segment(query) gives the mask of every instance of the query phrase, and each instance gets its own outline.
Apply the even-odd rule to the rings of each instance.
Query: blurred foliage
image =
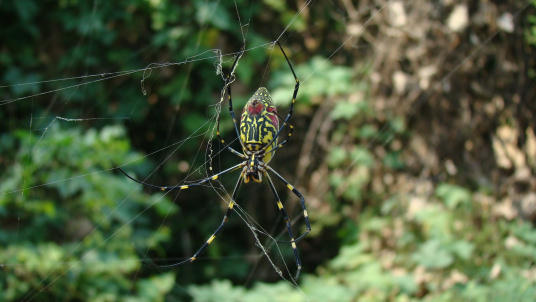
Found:
[[[523,10],[518,1],[492,1],[476,5],[461,0],[416,3],[369,1],[311,2],[310,9],[300,11],[303,5],[280,0],[236,1],[129,1],[23,0],[2,3],[0,15],[7,25],[0,32],[3,43],[0,49],[0,129],[0,300],[194,301],[533,301],[536,294],[535,178],[536,154],[534,87],[530,80],[534,73],[534,8]],[[215,172],[239,161],[214,141],[208,144],[223,81],[219,70],[227,71],[233,57],[217,55],[237,52],[246,33],[248,50],[240,61],[232,88],[236,114],[258,86],[268,86],[282,116],[286,114],[295,82],[279,49],[265,46],[285,31],[280,40],[301,82],[293,119],[294,131],[291,142],[278,152],[270,164],[304,194],[314,230],[298,244],[305,272],[297,284],[283,281],[257,246],[250,229],[235,215],[199,261],[167,272],[142,266],[141,259],[163,265],[190,257],[222,220],[225,193],[218,186],[165,195],[143,188],[113,170],[119,166],[149,183],[173,185],[207,176],[204,151],[213,149]],[[275,238],[285,231],[268,186],[243,186],[237,203]],[[283,257],[268,243],[275,264],[295,269],[288,244],[279,244]],[[296,200],[281,183],[276,186],[291,217],[302,215]],[[230,142],[235,136],[227,106],[223,103],[221,133]],[[451,16],[461,7],[471,16],[464,28],[454,30]],[[515,30],[509,31],[495,24],[498,17],[511,21]],[[228,192],[238,177],[236,173],[221,178]],[[303,232],[303,219],[297,219],[292,227]]]
[[[536,15],[532,14],[529,15],[528,15],[527,19],[530,25],[527,31],[526,32],[526,38],[529,44],[536,45]],[[536,7],[536,1],[532,1],[532,5]]]
[[[533,45],[531,46],[536,46],[536,13],[532,13],[527,16],[527,20],[529,24],[528,28],[525,33],[525,38],[529,44]],[[529,75],[532,79],[536,78],[536,69],[533,64],[531,64],[528,71]],[[532,6],[536,8],[536,1],[532,1]]]
[[[10,168],[3,172],[2,193],[22,190],[17,193],[0,195],[0,214],[2,222],[0,262],[3,266],[0,282],[3,289],[0,295],[3,301],[30,299],[35,296],[40,300],[72,300],[81,297],[96,301],[115,301],[130,297],[134,300],[160,300],[173,287],[174,275],[169,273],[149,278],[141,278],[132,285],[130,275],[140,269],[140,263],[136,248],[147,248],[158,227],[147,219],[139,219],[134,225],[127,222],[148,207],[152,212],[151,204],[155,199],[159,200],[158,207],[176,208],[169,200],[158,193],[151,195],[143,194],[139,188],[133,191],[131,182],[118,174],[102,173],[113,168],[113,163],[123,160],[132,160],[140,156],[129,151],[130,145],[121,126],[108,126],[99,131],[92,129],[83,132],[78,128],[62,129],[55,123],[43,135],[28,132],[24,130],[2,135],[2,150],[14,145],[19,147],[10,157],[5,152],[2,160],[11,162]],[[132,287],[137,288],[133,296]]]

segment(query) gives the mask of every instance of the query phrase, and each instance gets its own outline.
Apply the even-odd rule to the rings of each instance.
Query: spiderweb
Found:
[[[164,186],[187,184],[195,180],[210,176],[231,165],[224,157],[232,157],[215,139],[216,120],[220,119],[230,127],[225,98],[226,86],[221,87],[229,65],[233,62],[238,50],[226,51],[217,48],[204,51],[193,50],[191,56],[171,60],[167,63],[150,63],[145,67],[134,67],[130,70],[107,72],[55,79],[36,79],[0,86],[0,89],[22,90],[22,96],[4,98],[0,102],[2,108],[29,107],[25,130],[36,135],[21,135],[27,142],[24,156],[19,157],[20,161],[12,164],[19,166],[22,183],[10,186],[9,173],[1,180],[4,199],[14,199],[14,243],[20,234],[21,224],[29,223],[21,215],[33,192],[44,187],[55,187],[67,197],[70,191],[78,189],[76,180],[103,176],[114,172],[117,167],[125,169],[147,158],[156,163],[149,174],[135,174],[141,180],[152,184],[155,177],[173,163],[183,174],[172,183],[155,183]],[[89,169],[72,174],[58,173],[45,177],[38,183],[26,184],[29,173],[38,173],[28,161],[38,155],[46,158],[47,152],[66,152],[62,156],[77,156],[69,153],[73,148],[61,138],[48,141],[57,134],[58,128],[75,128],[80,125],[98,125],[107,130],[90,134],[86,140],[98,141],[112,148],[121,148],[110,143],[115,139],[126,136],[123,129],[114,126],[119,123],[129,125],[133,133],[133,150],[142,139],[136,133],[135,123],[140,112],[148,110],[145,103],[157,106],[160,96],[152,92],[170,69],[179,69],[181,78],[175,95],[171,98],[175,105],[166,133],[156,133],[164,138],[159,149],[129,155],[124,158],[109,158],[113,165],[99,165],[100,169]],[[187,192],[168,192],[152,195],[148,201],[140,202],[140,206],[131,210],[125,210],[134,199],[140,199],[141,185],[126,182],[115,186],[126,186],[118,199],[120,203],[108,203],[96,224],[85,226],[85,231],[77,237],[84,238],[70,246],[67,254],[54,259],[40,259],[49,264],[40,283],[28,288],[24,300],[39,300],[40,295],[57,285],[61,279],[69,278],[69,274],[81,269],[89,269],[86,264],[98,266],[98,260],[95,256],[103,247],[114,244],[114,238],[126,236],[150,211],[159,211],[159,220],[150,223],[158,225],[156,233],[176,238],[167,227],[176,211],[174,206]],[[270,60],[278,55],[274,43],[279,40],[284,47],[297,36],[297,26],[317,3],[311,0],[299,4],[296,12],[288,16],[285,29],[274,34],[274,40],[265,42],[250,36],[249,30],[256,22],[252,17],[253,3],[233,2],[236,14],[230,18],[232,26],[240,29],[240,38],[246,46],[242,60],[246,60],[257,51],[264,51]],[[267,260],[277,275],[301,292],[298,283],[290,277],[295,269],[294,259],[284,256],[287,246],[277,244],[277,239],[286,233],[265,229],[256,216],[250,214],[240,196],[234,214],[251,232],[258,254],[253,256],[257,262]],[[381,6],[368,5],[371,12],[366,20],[357,20],[345,39],[326,45],[328,56],[303,74],[298,74],[303,88],[320,75],[328,61],[344,49],[350,47],[361,48],[354,44],[370,23],[385,14],[387,9],[400,5],[400,1],[385,1]],[[221,92],[196,108],[204,108],[206,114],[178,137],[173,132],[180,112],[191,111],[184,100],[193,97],[184,94],[185,88],[200,82],[217,82]],[[109,111],[122,112],[111,117],[91,116],[92,104],[82,100],[89,89],[100,89],[99,82],[119,81],[116,91],[102,93],[112,99]],[[477,43],[467,45],[467,52],[436,85],[444,85],[464,64],[478,57],[482,49],[503,30],[499,28]],[[230,199],[229,186],[220,179],[198,189],[209,192],[213,203],[226,207]],[[156,242],[139,248],[136,242],[132,245],[146,261],[172,263],[183,259],[160,259],[151,252],[161,238],[145,238]],[[198,7],[198,14],[206,14],[203,20],[223,18],[218,9],[219,1],[205,7]],[[122,85],[138,88],[138,94],[126,96],[136,99],[123,109],[119,97]],[[189,235],[185,235],[172,246],[191,245],[194,252],[208,238],[196,237],[190,240]],[[386,125],[372,139],[367,149],[372,148],[372,144],[379,141],[385,145],[392,141],[392,137],[382,137],[388,132]],[[31,108],[37,102],[50,102],[43,115],[34,116]],[[187,162],[174,159],[178,151],[188,150],[194,160]],[[208,77],[204,79],[191,79],[193,68],[204,68]],[[116,259],[119,267],[140,264],[134,259]],[[198,33],[196,46],[200,46],[202,34],[211,34],[207,22]],[[96,0],[92,8],[85,8],[89,16],[99,13],[101,3]],[[511,14],[514,20],[529,6],[528,1]],[[19,259],[0,263],[4,267],[17,269]],[[80,55],[90,61],[91,38],[83,44],[88,53]],[[265,85],[270,75],[268,64],[258,85]],[[225,261],[232,258],[203,256],[203,261]],[[234,76],[234,85],[241,81],[239,60]],[[220,221],[202,221],[212,232]],[[233,232],[224,230],[216,240],[225,240]],[[287,106],[282,100],[278,105],[279,112],[286,113]],[[94,236],[107,236],[100,243],[92,244]],[[141,269],[135,270],[131,285],[132,290],[135,286],[135,281]],[[179,271],[195,270],[196,261],[187,268],[181,266]],[[362,157],[356,156],[349,165],[348,169],[357,164]],[[236,136],[226,137],[229,144],[237,144]],[[291,53],[289,58],[295,67],[297,53]],[[235,112],[239,113],[243,102],[235,102]],[[289,101],[292,91],[288,90],[282,99]],[[304,219],[295,219],[293,226],[300,225]],[[347,7],[355,4],[342,0],[342,5]],[[231,174],[225,177],[231,181],[238,175]],[[72,137],[83,134],[73,129]],[[15,132],[21,125],[16,125],[8,132]],[[272,226],[276,229],[283,224],[279,221]],[[71,261],[76,254],[81,254],[80,259]],[[184,257],[189,257],[194,253],[184,252]],[[91,142],[75,142],[92,146]],[[84,226],[83,221],[72,228]],[[204,215],[202,210],[193,215]],[[204,254],[210,254],[211,245]],[[292,80],[284,85],[293,86]],[[66,213],[76,213],[70,208]],[[47,84],[58,85],[54,89]],[[235,98],[240,101],[240,92]],[[60,267],[67,267],[58,273]],[[335,5],[332,13],[337,13]],[[432,91],[438,87],[428,87]],[[154,122],[148,120],[146,126]],[[105,235],[101,230],[109,230]],[[302,89],[300,93],[308,93]]]

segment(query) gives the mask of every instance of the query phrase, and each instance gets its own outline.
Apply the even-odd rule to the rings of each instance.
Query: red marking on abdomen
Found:
[[[269,116],[272,121],[272,124],[277,128],[279,127],[279,123],[277,115],[277,109],[274,107],[271,107],[267,108],[268,112],[275,113]]]
[[[248,113],[253,116],[259,116],[262,111],[262,110],[264,107],[261,102],[260,102],[256,100],[251,104],[247,106]]]

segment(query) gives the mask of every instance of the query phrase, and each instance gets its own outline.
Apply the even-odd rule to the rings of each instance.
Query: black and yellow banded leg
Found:
[[[142,263],[148,266],[156,268],[169,268],[177,266],[195,261],[206,249],[212,242],[224,227],[228,221],[229,218],[233,210],[235,203],[237,193],[240,186],[242,182],[243,175],[241,174],[235,187],[230,201],[226,212],[220,225],[214,232],[206,242],[197,250],[193,256],[181,262],[169,265],[160,266],[147,263],[142,261]]]
[[[294,105],[296,101],[297,95],[299,88],[300,84],[298,79],[289,60],[280,43],[277,40],[277,43],[279,46],[290,68],[295,79],[296,84],[295,85],[291,103],[289,107],[289,111],[286,118],[284,120],[282,125],[274,137],[272,141],[274,141],[279,135],[285,126],[288,125],[290,128],[289,132],[286,139],[280,144],[276,147],[278,148],[287,143],[290,138],[293,131],[293,126],[289,124],[289,121],[292,116],[293,112]],[[263,149],[264,151],[267,147],[267,146],[271,145],[271,143],[266,145]]]
[[[237,137],[240,137],[237,120],[236,119],[232,104],[231,89],[230,84],[228,87],[227,85],[228,96],[229,108],[230,114],[233,120],[234,127],[236,131],[237,135]],[[225,140],[222,138],[219,129],[219,119],[218,117],[217,124],[217,136],[221,143],[224,145],[226,144]],[[246,158],[246,156],[240,153],[228,145],[227,144],[226,148],[233,153],[243,158]],[[240,140],[243,150],[244,146],[242,141]]]
[[[287,136],[287,138],[280,143],[275,147],[270,150],[271,151],[264,153],[267,154],[274,152],[278,149],[280,148],[288,142],[291,136],[294,129],[294,128],[290,123],[286,123],[289,125],[289,132]],[[282,119],[281,116],[280,119]]]
[[[281,202],[276,190],[270,177],[268,173],[264,172],[266,178],[274,195],[276,203],[284,219],[292,247],[297,268],[297,272],[295,278],[298,279],[300,274],[301,268],[302,268],[300,259],[299,254],[297,250],[296,244],[296,240],[294,239],[291,227],[291,223],[289,218]]]
[[[232,103],[232,97],[230,84],[227,88],[228,95],[229,109],[230,114],[233,120],[234,127],[238,138],[239,136],[240,138],[240,134],[237,121],[235,115]]]
[[[165,191],[177,189],[181,190],[188,189],[194,187],[199,186],[209,181],[218,179],[221,175],[243,168],[248,162],[243,162],[239,164],[227,169],[207,178],[201,180],[197,182],[186,185],[172,186],[159,186],[151,184],[146,183],[142,181],[136,179],[129,175],[119,167],[118,168],[122,173],[130,179],[142,185],[149,187],[160,189],[161,191]]]
[[[266,166],[267,170],[268,169],[278,177],[287,187],[290,190],[300,199],[301,206],[303,211],[304,218],[306,226],[306,232],[301,235],[295,239],[288,242],[282,241],[278,241],[281,243],[292,243],[296,242],[300,240],[308,234],[311,230],[310,222],[306,208],[305,203],[305,199],[302,194],[287,181],[273,169],[269,166]]]
[[[231,77],[233,74],[239,60],[243,54],[246,45],[243,45],[240,52],[237,56],[229,73],[225,79],[225,83],[223,89],[227,88],[230,115],[231,115],[237,135],[237,137],[240,137],[238,126],[234,111],[233,109],[231,91]],[[217,136],[220,142],[225,145],[226,143],[224,139],[222,138],[219,130],[220,128],[220,120],[218,116],[217,123]],[[227,149],[233,153],[245,159],[245,156],[232,148],[230,146],[226,146]],[[245,148],[240,140],[243,149]]]

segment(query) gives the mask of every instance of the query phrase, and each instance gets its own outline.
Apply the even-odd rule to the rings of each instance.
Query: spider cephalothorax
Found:
[[[263,154],[256,154],[260,152],[249,155],[246,151],[246,156],[249,156],[243,169],[244,178],[244,182],[247,183],[251,180],[259,183],[262,182],[262,174],[266,173],[265,164],[263,160]]]
[[[283,121],[283,125],[280,127],[276,108],[267,89],[263,87],[259,88],[249,100],[244,109],[241,117],[239,130],[233,109],[230,84],[234,81],[234,71],[240,58],[244,52],[244,47],[236,58],[229,74],[226,78],[223,90],[227,89],[229,104],[229,111],[234,123],[235,130],[239,138],[243,154],[237,151],[225,143],[219,132],[220,122],[217,118],[217,135],[220,141],[229,151],[243,159],[241,163],[199,181],[186,185],[168,186],[164,187],[150,184],[137,180],[130,176],[120,168],[118,169],[129,178],[143,185],[159,189],[163,191],[177,189],[182,190],[202,185],[227,173],[241,169],[241,172],[235,187],[225,215],[222,222],[213,234],[196,252],[192,257],[178,263],[164,266],[160,266],[144,263],[149,266],[160,268],[168,268],[194,261],[212,242],[226,224],[235,204],[237,194],[242,181],[247,184],[251,179],[255,182],[262,182],[262,176],[266,178],[274,196],[276,204],[285,222],[290,241],[284,242],[291,244],[297,268],[296,279],[299,275],[301,270],[301,263],[297,249],[296,242],[305,236],[311,229],[303,195],[272,168],[268,164],[274,155],[275,151],[287,143],[291,136],[294,127],[289,124],[299,87],[299,81],[281,45],[279,45],[296,81],[292,99],[287,116]],[[283,182],[291,192],[299,198],[305,221],[306,231],[295,239],[291,227],[291,221],[286,212],[268,172],[270,172]],[[278,144],[278,137],[285,126],[289,127],[288,134],[282,142]]]

